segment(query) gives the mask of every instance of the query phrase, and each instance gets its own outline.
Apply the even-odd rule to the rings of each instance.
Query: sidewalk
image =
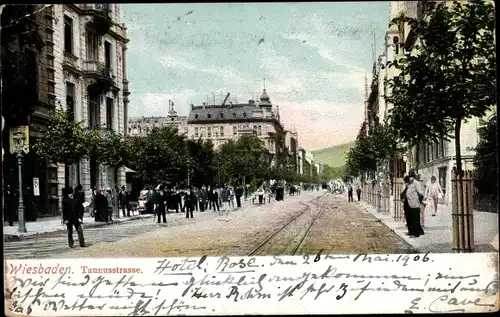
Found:
[[[411,238],[404,234],[408,231],[403,221],[395,221],[392,213],[378,213],[374,207],[365,202],[361,201],[359,204],[368,212],[372,214],[395,233],[420,252],[447,253],[452,253],[452,224],[451,205],[439,205],[436,216],[432,217],[430,211],[426,209],[424,223],[425,224],[424,231],[426,233],[418,238]],[[474,211],[474,230],[475,252],[491,252],[498,251],[498,214],[485,212]]]
[[[35,222],[26,222],[27,233],[22,233],[18,232],[18,224],[16,221],[13,226],[8,226],[8,223],[4,222],[3,228],[4,242],[18,241],[26,237],[47,233],[62,231],[66,230],[66,226],[61,223],[61,218],[58,216],[54,217],[40,218]],[[85,214],[83,221],[83,228],[89,228],[105,226],[106,222],[95,222],[95,219],[87,214]],[[135,215],[127,218],[122,217],[114,219],[114,224],[118,223],[146,218],[152,218],[153,214],[146,214],[142,215]]]

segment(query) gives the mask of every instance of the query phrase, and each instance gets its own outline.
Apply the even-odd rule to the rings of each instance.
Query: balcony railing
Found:
[[[84,61],[83,64],[83,69],[85,74],[88,75],[94,75],[100,78],[101,79],[112,81],[114,78],[111,68],[107,67],[104,63],[97,61]]]
[[[92,13],[93,12],[109,16],[110,12],[110,9],[109,4],[83,4],[82,7],[83,9]]]

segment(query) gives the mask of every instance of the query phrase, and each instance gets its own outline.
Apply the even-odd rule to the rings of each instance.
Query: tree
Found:
[[[488,123],[486,126],[479,129],[479,133],[481,140],[476,148],[476,154],[474,158],[475,174],[474,172],[475,186],[480,193],[493,195],[497,193],[497,162],[496,158],[497,150],[497,119],[496,114]]]
[[[41,157],[52,163],[66,164],[66,180],[68,181],[68,172],[69,165],[77,163],[82,159],[90,157],[92,150],[96,147],[95,142],[100,140],[100,136],[95,130],[88,133],[85,131],[81,122],[77,122],[69,119],[66,112],[59,103],[55,110],[51,114],[48,123],[48,128],[43,137],[38,143],[34,145],[35,152]]]
[[[237,141],[230,140],[219,148],[217,155],[217,166],[218,172],[217,177],[219,182],[230,183],[240,182],[245,184],[250,180],[263,180],[269,177],[270,156],[262,140],[255,136],[241,136]]]
[[[420,44],[415,47],[418,51],[418,55],[403,57],[395,66],[402,71],[401,75],[390,83],[393,95],[386,99],[395,106],[391,114],[393,126],[403,140],[411,142],[411,136],[419,141],[445,139],[453,135],[455,139],[456,167],[461,180],[462,170],[460,138],[461,124],[471,118],[484,115],[487,110],[496,103],[495,8],[491,3],[480,0],[472,0],[466,3],[456,2],[450,7],[428,3],[428,19],[418,20],[404,16],[394,19],[392,23],[408,23],[420,39]]]
[[[129,139],[130,153],[130,167],[138,172],[141,176],[153,181],[166,181],[173,184],[177,184],[186,178],[186,170],[189,160],[189,156],[184,136],[177,133],[177,129],[169,127],[154,128],[149,135],[145,137],[134,137]]]
[[[201,138],[197,140],[187,140],[187,147],[190,159],[190,184],[199,187],[203,185],[213,185],[217,170],[215,165],[216,161],[214,146],[210,140],[203,141]]]

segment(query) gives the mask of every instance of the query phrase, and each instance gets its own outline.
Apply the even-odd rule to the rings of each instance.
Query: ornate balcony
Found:
[[[111,69],[101,62],[97,61],[83,61],[83,76],[89,80],[88,89],[93,92],[97,94],[104,92],[109,90],[114,83],[115,76],[113,76]]]
[[[111,19],[109,4],[84,4],[83,8],[88,17],[86,24],[86,28],[95,31],[98,35],[103,35],[107,33],[113,24],[112,17]]]

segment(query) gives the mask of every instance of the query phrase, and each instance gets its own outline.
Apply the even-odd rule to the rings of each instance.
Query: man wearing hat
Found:
[[[73,226],[76,230],[78,235],[78,240],[81,247],[86,247],[83,232],[82,226],[81,225],[83,217],[84,211],[82,204],[77,199],[73,197],[73,189],[69,187],[65,189],[64,197],[62,204],[63,220],[67,227],[68,235],[68,239],[69,247],[72,248],[74,247],[73,233]]]

